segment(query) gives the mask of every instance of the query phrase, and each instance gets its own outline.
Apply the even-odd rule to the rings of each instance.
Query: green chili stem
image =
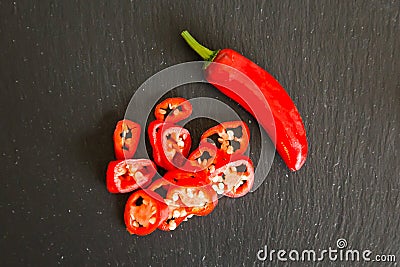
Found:
[[[204,60],[209,61],[213,61],[213,60],[220,50],[213,51],[205,47],[199,43],[197,41],[187,30],[184,30],[181,34],[181,35],[193,50],[197,52]]]

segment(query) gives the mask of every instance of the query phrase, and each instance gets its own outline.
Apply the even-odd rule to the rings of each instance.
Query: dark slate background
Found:
[[[376,254],[395,254],[400,261],[399,135],[400,93],[400,34],[399,2],[394,0],[368,1],[310,1],[306,0],[240,1],[53,1],[0,1],[0,117],[1,121],[0,252],[0,266],[84,265],[113,266],[172,266],[183,265],[204,266],[245,266],[260,265],[255,253],[266,245],[271,249],[324,249],[334,247],[338,238],[345,238],[352,249],[371,249]],[[277,155],[266,180],[256,192],[240,199],[222,199],[214,213],[204,218],[194,218],[171,233],[158,231],[147,237],[130,236],[125,230],[122,219],[123,206],[127,196],[110,195],[105,189],[104,174],[108,161],[113,159],[112,134],[115,122],[123,116],[126,106],[134,92],[148,77],[168,66],[200,58],[180,38],[180,31],[187,28],[203,43],[212,48],[230,47],[239,51],[272,73],[288,91],[302,115],[308,135],[310,150],[306,164],[299,172],[291,173]],[[247,117],[245,112],[208,85],[192,85],[170,94],[189,97],[197,91],[218,97]],[[198,121],[197,135],[208,126],[207,122]]]

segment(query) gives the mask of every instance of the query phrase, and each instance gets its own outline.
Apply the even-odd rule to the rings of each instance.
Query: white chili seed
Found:
[[[215,170],[215,166],[213,165],[212,164],[209,168],[210,173],[213,173]]]
[[[137,221],[134,221],[133,224],[134,227],[139,227],[139,225]]]
[[[223,183],[219,183],[218,186],[219,189],[223,190],[225,186]]]
[[[198,194],[199,199],[200,198],[204,198],[205,196],[204,197],[204,192],[203,191],[199,191]]]
[[[180,213],[181,216],[183,217],[187,215],[187,213],[185,209],[182,209]]]
[[[174,210],[173,213],[173,217],[176,218],[180,217],[181,215],[181,214],[178,210]]]
[[[173,201],[177,201],[179,198],[179,197],[177,193],[175,193],[175,195],[174,193],[172,197]]]
[[[159,109],[159,113],[160,113],[164,115],[167,113],[166,110],[162,109]]]
[[[212,187],[214,191],[218,191],[219,190],[217,185],[213,184]]]
[[[220,181],[220,176],[216,176],[212,178],[212,182],[216,183]]]
[[[156,217],[153,217],[149,219],[149,223],[152,224],[154,224],[156,221]]]
[[[233,140],[234,136],[234,132],[232,130],[228,130],[230,131],[227,131],[228,137],[229,140]]]
[[[193,192],[191,188],[189,188],[188,187],[187,192],[188,197],[193,198],[194,194],[193,196]]]
[[[184,147],[184,142],[181,140],[180,139],[177,143],[178,146],[180,147]]]
[[[176,229],[177,226],[175,221],[171,220],[169,223],[169,230],[173,230]]]

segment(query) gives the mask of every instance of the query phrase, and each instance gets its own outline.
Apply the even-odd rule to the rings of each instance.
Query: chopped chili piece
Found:
[[[192,111],[192,107],[191,103],[187,100],[183,98],[175,97],[177,98],[168,98],[163,101],[156,106],[155,111],[155,116],[157,120],[161,121],[165,121],[169,123],[175,123],[185,119],[191,115]]]
[[[156,167],[154,163],[150,160],[146,159],[128,159],[124,160],[111,161],[108,166],[107,170],[106,181],[108,191],[112,193],[125,193],[133,191],[139,188],[142,188],[148,185],[151,181],[156,172]]]
[[[124,219],[127,229],[128,233],[139,235],[141,236],[149,234],[155,230],[161,223],[167,219],[169,210],[167,205],[160,196],[153,192],[148,190],[140,190],[133,193],[129,198],[126,204],[125,208]]]
[[[218,197],[215,191],[208,184],[207,186],[188,187],[180,186],[171,186],[167,193],[167,199],[171,200],[174,205],[181,207],[185,207],[188,214],[200,216],[205,216],[212,212],[216,206],[218,202]]]
[[[214,145],[207,142],[200,142],[200,143],[199,147],[190,154],[187,161],[182,169],[186,171],[193,172],[198,172],[202,171],[209,172],[213,167],[214,162],[215,164],[215,158],[217,157],[218,151],[216,147]]]
[[[254,183],[254,170],[253,165],[251,161],[248,157],[243,156],[239,156],[232,159],[232,161],[216,169],[214,173],[210,175],[209,179],[212,183],[212,187],[218,194],[222,194],[229,197],[233,198],[237,198],[243,196],[248,193],[251,189]]]
[[[231,121],[229,122],[223,122],[220,124],[209,129],[201,136],[201,140],[204,141],[206,140],[210,143],[214,143],[217,147],[219,149],[229,155],[238,155],[243,154],[246,150],[248,146],[250,137],[250,132],[247,125],[241,121]]]
[[[115,155],[117,159],[126,159],[133,158],[137,148],[140,137],[141,128],[140,125],[132,121],[126,119],[118,122],[115,129],[113,137],[114,141],[114,145]]]
[[[177,125],[165,123],[160,124],[154,123],[149,126],[149,132],[150,138],[155,139],[151,142],[153,150],[153,158],[157,165],[164,168],[168,170],[172,170],[182,166],[185,162],[191,146],[191,139],[190,134],[188,130]]]

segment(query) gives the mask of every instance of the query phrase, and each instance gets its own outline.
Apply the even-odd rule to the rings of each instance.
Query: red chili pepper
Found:
[[[137,148],[139,142],[141,129],[140,125],[132,121],[126,119],[118,122],[115,129],[113,137],[114,141],[114,147],[116,159],[124,159],[133,158]]]
[[[182,31],[182,36],[193,49],[205,60],[215,62],[221,64],[210,64],[205,70],[205,76],[207,80],[223,93],[238,103],[250,113],[257,118],[259,122],[271,137],[276,136],[275,144],[278,152],[281,156],[290,170],[295,171],[300,169],[306,160],[308,147],[304,126],[298,110],[285,90],[273,76],[250,60],[234,50],[226,49],[212,51],[201,45],[186,31]],[[243,84],[240,78],[236,77],[229,67],[231,67],[242,73],[252,80],[262,92]],[[265,100],[268,104],[272,113],[271,119],[269,110],[265,105]],[[275,124],[275,129],[272,122],[273,117]],[[224,87],[220,85],[223,80]],[[230,66],[225,68],[223,65]]]
[[[148,132],[152,147],[153,151],[153,158],[156,164],[168,170],[172,170],[182,166],[185,162],[191,146],[191,139],[190,134],[188,130],[177,125],[172,124],[168,123],[160,123],[159,121],[155,121],[149,124]]]
[[[191,115],[192,111],[192,106],[190,102],[186,99],[177,97],[178,98],[168,98],[163,101],[156,106],[155,111],[155,116],[157,120],[161,121],[165,121],[169,123],[175,123],[185,119]]]
[[[131,195],[128,200],[125,206],[124,220],[128,231],[132,234],[140,235],[141,236],[149,234],[155,230],[161,223],[167,219],[169,210],[167,205],[162,199],[159,195],[154,192],[147,190],[138,190]]]
[[[207,130],[201,137],[201,140],[211,142],[216,145],[218,149],[229,155],[235,156],[243,154],[246,150],[248,146],[250,137],[250,132],[248,126],[244,122],[240,121],[232,121],[228,122],[224,122]]]
[[[218,168],[211,174],[209,178],[212,183],[212,187],[218,194],[222,194],[229,197],[233,198],[237,198],[243,196],[248,193],[251,189],[254,183],[254,170],[253,165],[251,161],[248,157],[243,156],[239,156],[232,159],[232,161]]]
[[[156,172],[156,167],[154,163],[150,160],[146,159],[127,159],[125,160],[119,160],[110,162],[107,169],[106,182],[108,191],[112,193],[125,193],[133,191],[139,188],[146,187],[151,181]]]

